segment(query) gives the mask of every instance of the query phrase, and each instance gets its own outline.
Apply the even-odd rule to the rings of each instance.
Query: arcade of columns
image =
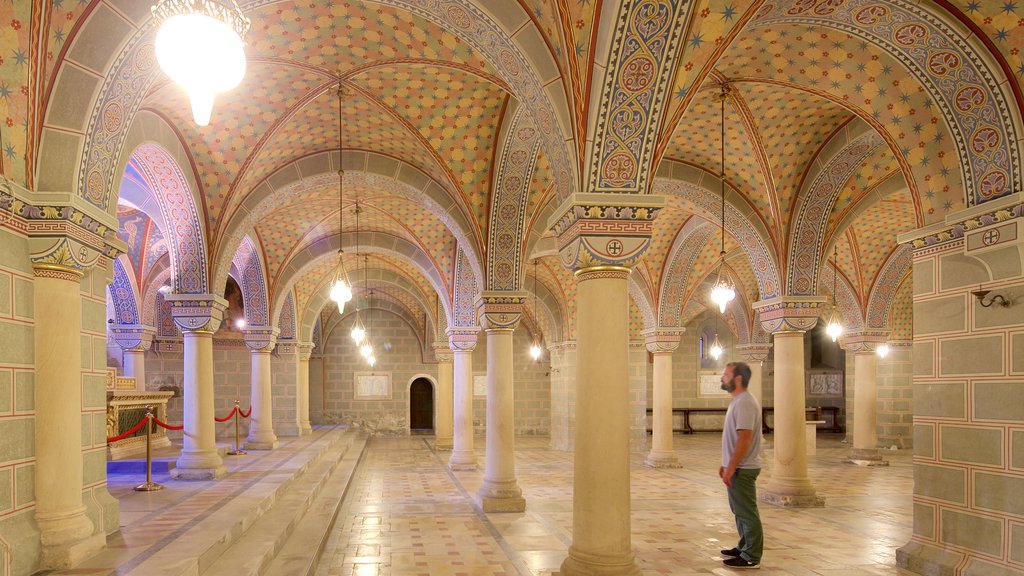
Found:
[[[1024,527],[1009,494],[1022,477],[1013,457],[979,468],[939,453],[936,439],[989,429],[1009,454],[1022,449],[1011,441],[1024,416],[976,401],[990,388],[1016,389],[1024,322],[1017,307],[999,316],[970,293],[980,285],[1015,295],[1024,277],[1021,192],[1019,55],[1010,40],[989,40],[987,7],[850,0],[792,0],[721,8],[664,0],[604,2],[575,17],[592,34],[582,81],[575,59],[562,79],[564,48],[541,57],[510,31],[525,26],[540,36],[544,26],[500,3],[454,0],[438,11],[401,1],[379,3],[388,18],[456,36],[482,64],[470,75],[500,88],[507,124],[490,127],[493,175],[471,183],[468,165],[443,165],[460,145],[451,133],[415,133],[429,155],[384,148],[387,135],[336,149],[330,133],[314,145],[240,162],[228,179],[201,174],[226,158],[211,153],[212,141],[166,110],[182,104],[155,82],[147,15],[121,1],[98,1],[62,56],[51,99],[41,97],[45,66],[38,62],[28,91],[34,119],[21,164],[5,166],[0,206],[14,256],[3,261],[32,286],[30,312],[34,357],[11,364],[34,371],[34,519],[41,551],[38,568],[70,566],[98,550],[116,524],[100,526],[87,513],[85,479],[89,385],[84,384],[83,334],[95,330],[88,297],[97,277],[118,285],[112,262],[131,258],[116,216],[119,197],[160,223],[168,246],[171,291],[161,296],[181,338],[184,431],[175,479],[220,479],[226,471],[215,445],[214,337],[229,305],[220,290],[242,238],[259,246],[249,261],[260,280],[239,280],[246,303],[245,345],[249,352],[252,417],[247,446],[275,450],[273,355],[283,341],[282,309],[291,297],[295,391],[294,432],[309,433],[311,327],[323,310],[335,253],[361,243],[367,253],[384,254],[378,275],[410,269],[442,304],[426,314],[437,367],[436,446],[450,451],[451,469],[483,468],[480,507],[486,512],[522,512],[528,505],[516,480],[513,336],[528,317],[553,350],[574,346],[573,534],[562,574],[640,574],[630,541],[630,341],[642,336],[653,361],[653,435],[647,465],[680,466],[672,444],[673,355],[716,269],[718,212],[730,223],[720,266],[741,285],[727,315],[738,356],[751,362],[755,396],[763,360],[774,358],[773,474],[761,485],[764,500],[782,506],[823,506],[808,471],[805,438],[805,333],[835,308],[848,328],[841,342],[855,368],[853,462],[881,466],[877,434],[877,351],[910,315],[891,304],[912,290],[915,317],[916,447],[915,539],[899,552],[902,565],[924,573],[944,566],[1022,568]],[[808,28],[849,61],[870,52],[879,69],[843,72],[897,79],[857,101],[865,86],[838,81],[829,89],[794,69],[774,80],[769,45],[800,41]],[[273,203],[309,202],[330,213],[338,177],[353,183],[365,202],[380,201],[378,218],[358,233],[299,218],[282,223]],[[108,332],[123,350],[124,373],[146,387],[146,353],[158,335],[142,312],[144,286],[134,286],[136,317],[113,323]],[[718,146],[695,142],[692,134],[713,134],[720,122],[704,97],[727,82],[743,86],[728,104],[735,119],[726,140],[750,165],[719,173]],[[537,258],[565,267],[544,277],[559,290],[561,344],[528,304],[542,298],[528,287],[525,261]],[[403,130],[418,129],[381,88],[385,81],[352,73],[341,80]],[[486,341],[485,462],[477,463],[473,427],[473,351]],[[1007,496],[976,508],[971,482],[953,497],[935,488],[937,469],[989,479]],[[260,35],[280,23],[258,2],[242,6],[258,23],[248,39],[273,77],[269,55],[288,52]],[[317,64],[304,102],[333,110],[334,67]],[[816,106],[826,112],[791,127],[757,111],[785,95],[792,114]],[[789,128],[808,156],[803,172],[781,182],[788,155]],[[966,537],[962,527],[992,520],[997,549]],[[130,192],[127,166],[154,187],[150,200]],[[478,65],[439,42],[454,71]],[[95,40],[111,16],[119,22],[113,45]],[[97,90],[76,90],[68,78],[85,69]],[[547,82],[564,81],[566,102],[552,104]],[[241,110],[227,93],[214,124]],[[438,244],[414,222],[419,217],[444,231]],[[462,186],[486,186],[482,207]],[[934,115],[905,130],[902,117]],[[872,107],[886,100],[892,115],[892,119]],[[330,114],[295,129],[300,136]],[[840,290],[828,286],[835,273],[843,276]],[[828,262],[834,245],[845,260]]]

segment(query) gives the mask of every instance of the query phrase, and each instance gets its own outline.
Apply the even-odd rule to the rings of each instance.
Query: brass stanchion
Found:
[[[147,412],[145,416],[146,424],[146,481],[133,489],[136,491],[156,491],[164,489],[162,485],[152,481],[152,441],[151,443],[153,421],[152,406],[146,405]]]
[[[240,447],[239,438],[239,400],[235,400],[234,420],[235,438],[235,446],[234,450],[227,452],[227,455],[244,455],[248,453]]]

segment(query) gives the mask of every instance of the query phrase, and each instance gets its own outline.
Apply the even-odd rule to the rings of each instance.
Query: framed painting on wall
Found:
[[[392,395],[391,377],[390,373],[374,372],[354,372],[354,400],[392,400]]]
[[[707,371],[698,373],[698,397],[717,398],[724,398],[729,397],[729,393],[721,389],[721,373]]]
[[[808,396],[823,397],[843,397],[843,373],[837,372],[819,373],[807,373],[807,392]]]

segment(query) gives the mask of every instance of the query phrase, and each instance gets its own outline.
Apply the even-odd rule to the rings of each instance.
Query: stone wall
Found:
[[[409,429],[409,386],[417,376],[426,376],[436,385],[437,365],[432,356],[423,357],[420,344],[409,324],[393,314],[384,313],[375,315],[371,328],[378,362],[373,372],[391,375],[391,399],[356,400],[354,390],[354,372],[371,372],[348,336],[351,326],[351,318],[344,319],[330,335],[326,335],[321,358],[315,356],[310,363],[310,415],[314,423],[341,422],[366,426],[382,433],[405,434]],[[550,432],[550,360],[547,354],[535,363],[529,355],[530,340],[525,330],[517,330],[513,338],[515,398],[515,425],[517,434],[546,435]],[[486,334],[481,332],[473,356],[473,372],[475,377],[486,377]],[[474,396],[474,426],[478,434],[484,434],[486,425],[486,395]]]
[[[27,575],[36,572],[41,547],[34,519],[35,501],[35,412],[34,285],[26,237],[3,228],[0,232],[0,436],[3,440],[0,444],[0,570],[15,576]],[[105,389],[106,355],[105,289],[111,275],[111,264],[102,259],[82,280],[81,380],[82,404],[83,502],[97,533],[111,533],[119,529],[118,503],[109,494],[106,487],[106,408]]]
[[[967,231],[966,237],[916,249],[913,262],[914,323],[913,382],[915,474],[913,540],[896,553],[901,566],[926,574],[1004,575],[1024,573],[1024,446],[1024,324],[1024,248],[1020,220]],[[983,307],[971,293],[981,286],[1013,301],[1012,307]],[[981,238],[994,229],[1000,232],[993,237]]]

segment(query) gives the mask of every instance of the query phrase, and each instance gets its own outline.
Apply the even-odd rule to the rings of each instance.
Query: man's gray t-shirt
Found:
[[[736,467],[743,469],[760,469],[762,465],[760,454],[762,435],[762,414],[760,405],[750,393],[745,391],[733,398],[728,408],[722,439],[722,466],[727,468],[738,440],[738,430],[743,429],[753,431],[751,444],[746,454]]]

